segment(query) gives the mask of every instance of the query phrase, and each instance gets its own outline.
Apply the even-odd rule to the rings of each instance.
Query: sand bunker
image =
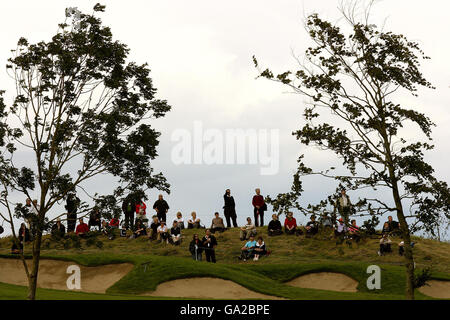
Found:
[[[426,283],[429,284],[418,289],[420,292],[430,297],[441,299],[450,299],[450,281],[431,280]]]
[[[250,290],[232,281],[216,278],[201,277],[195,278],[179,279],[162,283],[163,284],[158,285],[156,290],[144,295],[153,296],[166,297],[212,299],[255,299],[276,300],[283,299],[278,297],[261,294]]]
[[[67,274],[67,268],[72,265],[78,265],[81,272],[81,289],[72,291],[78,291],[98,293],[105,293],[106,289],[111,286],[134,268],[133,264],[113,264],[95,267],[85,267],[72,262],[53,260],[44,260],[40,261],[38,280],[38,287],[43,288],[63,290],[69,290],[67,286],[67,281],[71,274]],[[19,259],[6,259],[0,259],[0,282],[17,285],[28,286],[28,283],[22,261]],[[29,265],[32,261],[27,261]]]
[[[340,273],[321,272],[319,273],[312,273],[301,276],[290,281],[285,284],[297,287],[304,288],[318,289],[325,290],[343,292],[357,292],[358,282],[355,280],[345,275]]]

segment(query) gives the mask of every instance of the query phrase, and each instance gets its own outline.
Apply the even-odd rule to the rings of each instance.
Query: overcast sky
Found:
[[[187,218],[194,209],[209,226],[213,212],[222,211],[224,190],[230,187],[237,203],[238,222],[243,223],[246,216],[253,216],[251,200],[255,187],[260,187],[263,195],[289,191],[298,154],[306,152],[306,162],[318,170],[334,162],[333,156],[302,147],[290,133],[303,125],[302,112],[305,102],[302,97],[287,92],[287,88],[262,79],[255,79],[257,73],[252,62],[252,55],[256,55],[263,66],[268,66],[277,71],[295,70],[296,64],[291,52],[301,55],[310,43],[303,27],[303,16],[315,12],[335,23],[339,19],[338,0],[299,0],[265,1],[260,0],[232,1],[191,0],[134,1],[108,1],[106,11],[101,16],[105,24],[111,27],[115,38],[127,44],[131,50],[130,58],[139,63],[149,62],[159,98],[166,99],[173,108],[167,116],[153,123],[162,133],[158,159],[154,163],[155,170],[163,172],[171,185],[171,195],[165,195],[170,207],[169,219],[179,210]],[[373,22],[379,25],[385,23],[385,30],[404,34],[411,40],[416,40],[431,59],[423,64],[424,75],[436,86],[436,90],[419,90],[419,99],[408,95],[401,96],[398,101],[414,109],[427,113],[437,125],[433,132],[436,149],[426,157],[435,168],[438,178],[448,181],[450,170],[448,163],[450,115],[448,104],[450,100],[450,65],[448,61],[450,45],[448,38],[450,23],[448,16],[450,5],[448,1],[398,0],[394,1],[380,1],[373,11]],[[184,129],[193,132],[194,121],[200,121],[205,129],[217,129],[224,133],[226,129],[278,129],[280,137],[280,169],[276,175],[260,175],[260,165],[177,165],[172,162],[171,153],[176,143],[170,139],[174,131]],[[31,42],[47,40],[56,32],[57,24],[64,20],[64,8],[75,6],[88,13],[97,1],[56,1],[2,1],[0,5],[0,64],[4,65],[20,37],[25,37]],[[309,203],[321,199],[335,189],[336,184],[316,178],[306,180],[302,203]],[[14,85],[3,67],[0,71],[0,89],[7,90],[7,97],[11,98]],[[107,186],[111,179],[100,177],[87,185],[89,191],[108,192]],[[155,190],[148,194],[153,204],[159,192]],[[380,194],[379,197],[388,199],[388,194]],[[59,207],[51,215],[61,213]],[[296,216],[303,222],[307,218]]]

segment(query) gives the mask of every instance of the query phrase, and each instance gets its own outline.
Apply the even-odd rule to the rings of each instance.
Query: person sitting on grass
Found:
[[[215,218],[212,219],[211,230],[211,231],[214,235],[215,232],[223,232],[226,230],[223,219],[220,217],[218,212],[215,212]]]
[[[349,228],[348,227],[348,231],[350,238],[357,242],[359,242],[360,238],[361,238],[360,234],[360,230],[356,223],[356,220],[352,219],[354,220],[351,220],[351,224]]]
[[[249,238],[249,242],[248,240],[245,245],[241,248],[241,255],[239,258],[240,260],[247,261],[247,259],[249,259],[253,252],[256,246],[256,242],[253,235],[252,234]]]
[[[98,231],[102,230],[101,229],[101,215],[98,208],[96,207],[95,206],[90,215],[88,223],[89,228],[96,227],[98,227]]]
[[[177,212],[176,216],[177,218],[176,220],[178,224],[178,228],[179,226],[181,231],[182,230],[185,229],[184,220],[182,216],[182,213],[181,212]]]
[[[101,230],[102,234],[103,234],[108,237],[109,240],[113,240],[115,237],[114,233],[112,229],[109,225],[107,221],[105,220],[103,220],[102,223],[102,228]]]
[[[169,234],[167,226],[165,225],[165,221],[161,221],[160,224],[160,225],[157,229],[157,240],[163,242],[164,240],[167,244],[169,241]]]
[[[119,219],[115,217],[114,217],[110,220],[109,225],[112,229],[118,229],[120,224]]]
[[[309,222],[306,225],[306,232],[307,236],[312,236],[318,233],[319,227],[319,225],[316,219],[315,215],[312,215]]]
[[[275,236],[283,234],[282,227],[280,221],[278,220],[278,216],[277,214],[273,214],[272,216],[272,220],[269,222],[268,227],[268,235],[271,236]]]
[[[137,221],[134,227],[135,227],[135,231],[133,233],[132,238],[137,238],[141,236],[146,236],[147,234],[146,228],[143,224],[141,220],[137,220]]]
[[[288,212],[287,216],[284,223],[285,231],[286,234],[289,235],[299,235],[302,233],[300,229],[297,228],[297,224],[296,220],[293,216],[293,212]]]
[[[322,226],[326,229],[331,229],[333,225],[332,222],[331,218],[329,217],[327,212],[324,211],[322,215],[322,222],[321,220]]]
[[[52,226],[51,235],[53,238],[58,240],[64,237],[66,232],[66,230],[65,226],[61,223],[61,219],[59,218],[58,217],[56,223]]]
[[[247,224],[242,227],[241,226],[240,235],[240,240],[243,241],[248,239],[252,236],[256,236],[257,232],[255,225],[252,222],[251,218],[249,217],[247,217]]]
[[[391,230],[388,222],[385,222],[383,225],[382,231],[382,235],[386,234],[390,234]]]
[[[266,247],[262,237],[258,237],[257,244],[256,242],[255,248],[253,252],[254,256],[253,260],[256,261],[258,261],[260,257],[266,255],[267,253]]]
[[[388,220],[387,222],[389,226],[389,228],[391,235],[399,235],[400,233],[400,226],[398,222],[393,220],[393,218],[392,216],[388,216]]]
[[[390,253],[392,252],[391,245],[392,241],[389,238],[389,237],[387,233],[384,233],[380,241],[380,248],[378,252],[378,255],[382,256],[383,255],[386,253]]]
[[[153,215],[152,220],[152,222],[150,226],[150,232],[149,236],[150,240],[156,240],[157,238],[158,233],[157,230],[160,225],[159,219],[158,219],[157,215]]]
[[[171,243],[174,245],[180,245],[181,241],[181,230],[176,220],[175,221],[174,219],[172,228],[170,229],[171,239]]]
[[[23,251],[23,245],[25,242],[29,242],[31,240],[30,235],[29,229],[27,228],[25,223],[21,223],[21,225],[18,231],[17,239],[18,245],[17,245],[16,241],[13,240],[13,244],[11,249],[11,253],[14,254],[18,254]]]
[[[83,222],[83,218],[81,218],[80,217],[78,226],[76,228],[76,235],[80,237],[86,237],[89,231],[89,226],[85,223]]]
[[[193,240],[191,241],[189,246],[189,250],[192,255],[193,260],[200,261],[202,261],[202,254],[203,250],[201,241],[200,241],[198,233],[193,235]]]
[[[200,221],[200,219],[196,217],[196,213],[195,211],[191,213],[191,217],[188,221],[188,229],[199,228],[201,228]]]
[[[347,226],[344,224],[344,220],[341,218],[340,218],[336,227],[335,228],[334,233],[336,238],[343,238],[346,234],[348,230]]]

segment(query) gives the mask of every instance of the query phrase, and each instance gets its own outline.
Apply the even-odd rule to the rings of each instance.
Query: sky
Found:
[[[173,108],[166,116],[151,123],[162,133],[158,149],[159,157],[152,163],[156,172],[162,171],[171,185],[170,194],[163,194],[170,207],[168,219],[175,217],[176,211],[181,211],[186,219],[193,210],[209,227],[214,211],[222,212],[224,190],[230,188],[237,205],[238,222],[242,224],[247,216],[253,216],[251,201],[255,187],[261,188],[262,194],[274,196],[279,193],[289,191],[298,156],[305,152],[307,164],[319,170],[337,162],[333,155],[304,147],[291,134],[303,125],[302,113],[306,100],[280,85],[263,79],[256,79],[258,73],[251,60],[254,54],[262,65],[280,72],[299,69],[292,53],[300,58],[310,43],[303,26],[304,17],[315,12],[332,22],[340,22],[339,1],[331,0],[236,1],[173,0],[161,1],[106,1],[106,12],[101,15],[104,24],[111,27],[114,37],[130,47],[130,59],[140,63],[148,63],[152,71],[151,76],[158,91],[158,98],[166,99]],[[418,98],[405,94],[397,97],[398,102],[427,114],[437,125],[432,132],[436,149],[425,157],[435,168],[437,177],[448,182],[450,174],[447,157],[450,153],[449,139],[450,115],[448,104],[450,97],[450,65],[448,61],[450,45],[446,38],[450,28],[448,16],[450,2],[442,0],[425,1],[411,0],[379,1],[373,10],[372,21],[388,30],[406,35],[410,40],[416,41],[431,59],[422,64],[423,74],[437,89],[420,89]],[[179,134],[186,134],[194,141],[199,128],[212,134],[226,134],[227,130],[259,130],[278,133],[278,165],[275,174],[261,175],[261,163],[231,164],[177,164],[173,154],[182,138]],[[97,1],[55,1],[2,1],[0,5],[0,65],[4,66],[19,38],[24,36],[31,42],[49,40],[56,31],[58,23],[64,20],[64,8],[75,7],[89,13]],[[314,203],[334,191],[336,183],[318,178],[309,178],[304,181],[303,204]],[[99,176],[84,186],[90,192],[108,193],[115,180],[105,176]],[[6,99],[12,99],[14,85],[3,66],[0,70],[0,89],[6,90]],[[150,205],[156,200],[159,191],[153,190],[148,193]],[[25,165],[29,158],[24,152],[17,156]],[[406,135],[418,139],[415,129],[409,128]],[[50,216],[61,214],[63,206],[54,208]],[[389,193],[378,193],[378,197],[389,201]],[[308,219],[296,213],[297,219],[304,223]],[[269,222],[270,206],[265,219]],[[350,193],[355,200],[359,195]]]

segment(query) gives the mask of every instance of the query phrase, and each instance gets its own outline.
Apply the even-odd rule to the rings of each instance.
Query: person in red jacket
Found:
[[[141,222],[145,222],[145,226],[147,222],[148,221],[146,217],[146,205],[141,199],[136,205],[136,220],[141,220]]]
[[[76,228],[76,235],[77,235],[81,237],[87,236],[86,235],[89,231],[89,226],[85,223],[83,222],[83,218],[81,218],[80,217],[78,226]]]
[[[109,225],[110,227],[115,228],[119,228],[119,219],[114,217],[114,218],[111,219]]]
[[[260,193],[260,189],[258,187],[256,190],[255,188],[256,195],[254,195],[252,200],[252,204],[254,208],[254,217],[255,225],[256,227],[260,226],[264,226],[264,213],[267,209],[267,207],[265,203],[264,198]],[[258,218],[260,221],[260,223],[258,223]]]
[[[289,235],[297,235],[301,234],[301,229],[300,231],[297,227],[296,219],[293,217],[293,213],[291,212],[289,212],[285,220],[284,225],[285,229],[285,233]]]

